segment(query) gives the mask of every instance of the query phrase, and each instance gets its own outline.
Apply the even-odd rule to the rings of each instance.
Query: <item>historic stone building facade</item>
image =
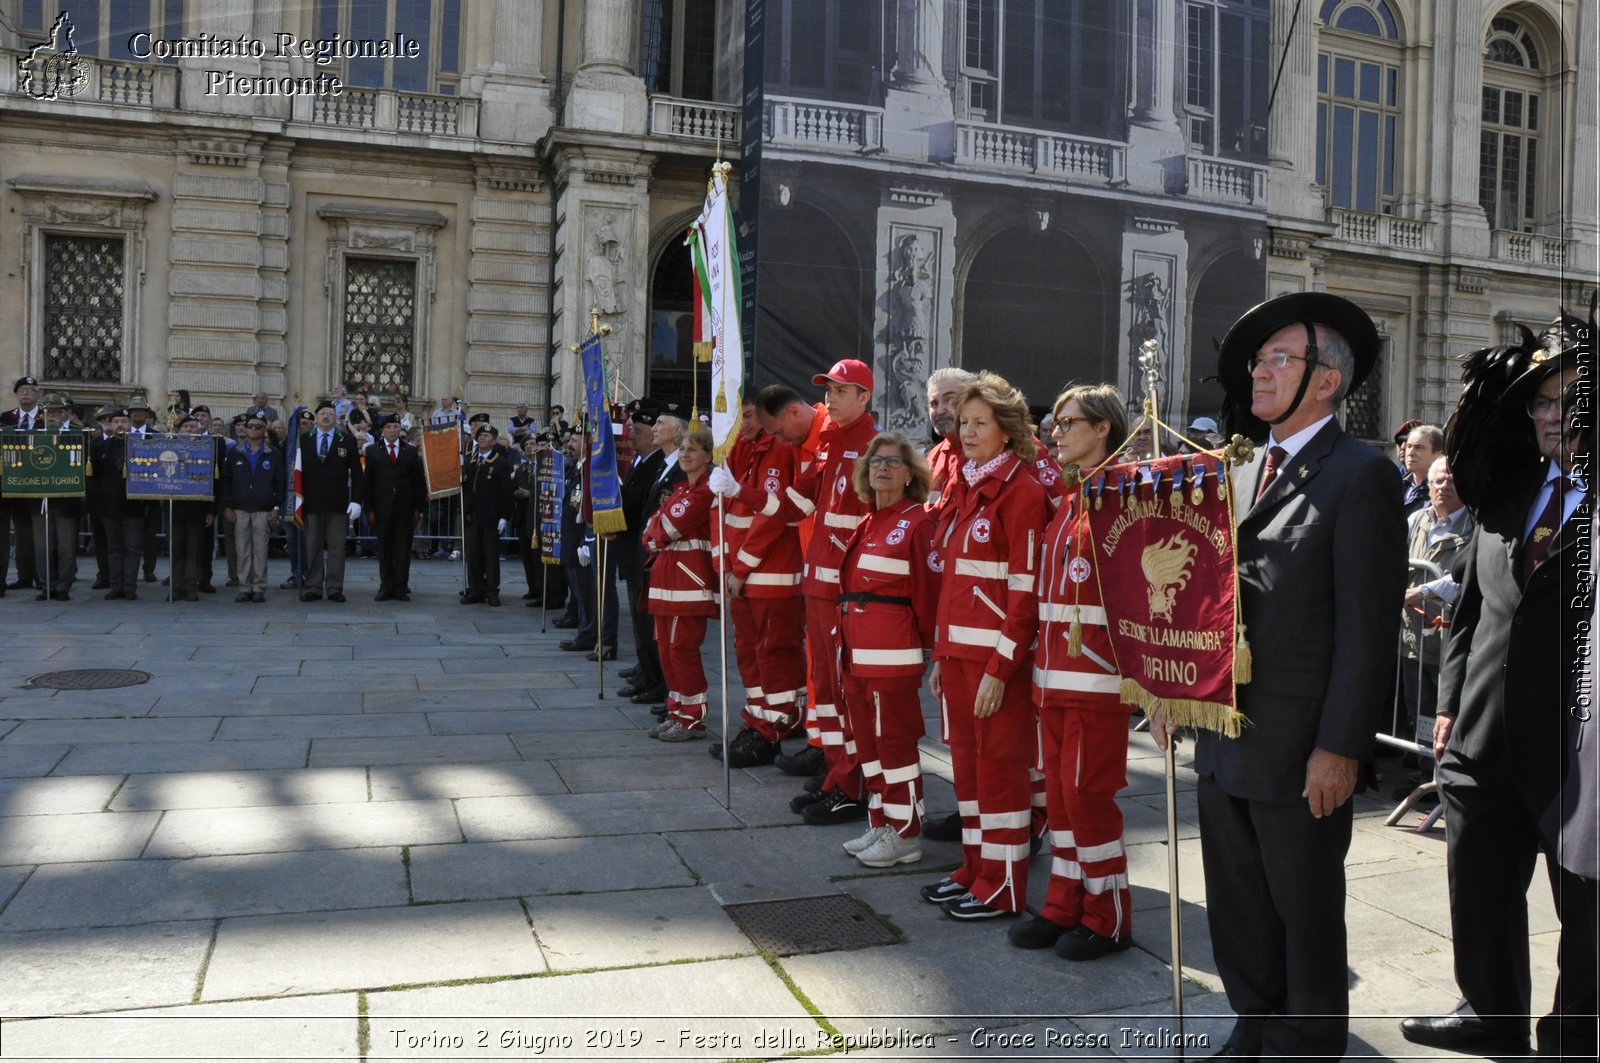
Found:
[[[760,253],[755,382],[796,381],[843,354],[869,359],[879,375],[881,416],[920,431],[920,379],[936,365],[990,366],[1015,377],[1040,404],[1070,379],[1130,379],[1132,352],[1145,337],[1161,342],[1169,407],[1200,414],[1216,403],[1209,348],[1235,314],[1268,293],[1322,286],[1371,306],[1391,346],[1386,371],[1351,411],[1369,436],[1411,413],[1441,416],[1451,398],[1450,355],[1497,338],[1509,320],[1537,320],[1592,288],[1596,266],[1594,8],[1574,0],[401,0],[231,3],[217,0],[0,0],[0,372],[33,374],[88,401],[183,390],[222,413],[257,392],[304,401],[344,383],[434,400],[447,390],[492,413],[578,394],[572,346],[599,312],[623,392],[690,396],[689,282],[681,235],[700,207],[710,162],[738,158],[741,129],[760,130],[759,199],[744,203]],[[762,76],[745,91],[746,18]],[[76,56],[51,31],[68,14]]]

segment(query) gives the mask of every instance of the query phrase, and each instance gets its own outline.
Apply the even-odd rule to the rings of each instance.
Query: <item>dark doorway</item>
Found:
[[[695,364],[693,360],[694,317],[693,312],[693,280],[691,255],[681,236],[674,234],[659,257],[652,276],[646,381],[646,394],[661,401],[677,401],[690,410],[697,397],[703,405],[709,393],[710,363]]]
[[[863,272],[857,252],[839,224],[820,208],[797,203],[785,208],[762,206],[759,272],[759,300],[753,382],[757,387],[778,382],[796,388],[803,396],[816,393],[810,378],[846,357],[872,364],[872,279]]]

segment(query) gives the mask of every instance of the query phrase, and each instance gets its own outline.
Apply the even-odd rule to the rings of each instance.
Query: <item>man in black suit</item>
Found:
[[[634,637],[637,665],[623,674],[630,684],[619,691],[619,696],[629,697],[664,686],[656,643],[646,635],[641,600],[644,552],[640,547],[639,538],[645,524],[644,509],[647,498],[665,467],[666,457],[653,438],[660,405],[654,399],[638,399],[629,405],[631,439],[635,454],[633,465],[621,487],[622,508],[626,521],[626,531],[614,537],[610,547],[616,558],[617,568],[623,578]]]
[[[382,427],[382,441],[371,444],[365,452],[363,503],[375,533],[380,582],[375,600],[409,601],[409,575],[413,530],[427,510],[429,492],[418,451],[403,439],[399,420],[390,420]]]
[[[86,485],[90,507],[101,516],[107,539],[110,589],[104,597],[108,600],[136,600],[142,549],[142,531],[146,509],[153,503],[128,499],[126,474],[127,446],[130,424],[129,411],[125,408],[114,411],[110,418],[111,434],[95,443],[91,452],[91,472]]]
[[[14,499],[0,503],[0,596],[8,589],[20,589],[34,586],[36,568],[34,542],[32,532],[32,512],[37,500]],[[18,404],[16,408],[0,414],[0,429],[28,431],[45,428],[45,412],[39,404],[41,393],[37,380],[29,375],[16,380],[14,391]],[[17,566],[17,579],[7,585],[4,578],[13,542],[15,546]]]
[[[1269,1059],[1343,1056],[1349,1036],[1344,862],[1352,832],[1352,804],[1359,762],[1370,753],[1387,698],[1406,572],[1401,490],[1388,458],[1343,432],[1333,415],[1341,401],[1372,369],[1380,345],[1367,314],[1345,299],[1321,293],[1299,293],[1260,304],[1235,323],[1219,350],[1219,375],[1232,396],[1270,427],[1270,445],[1232,473],[1231,490],[1237,521],[1238,582],[1243,620],[1255,661],[1252,681],[1238,688],[1238,706],[1249,722],[1237,740],[1200,731],[1195,764],[1211,937],[1219,973],[1237,1018],[1222,1056]],[[1164,744],[1168,727],[1154,728]]]
[[[462,502],[464,518],[464,545],[468,584],[461,597],[461,604],[484,604],[499,607],[500,557],[499,538],[508,528],[513,509],[511,463],[497,446],[498,430],[487,422],[479,424],[474,436],[475,448],[464,462],[462,480]]]
[[[313,427],[299,438],[302,494],[301,532],[307,566],[301,601],[312,602],[326,596],[331,603],[345,602],[343,590],[347,525],[361,515],[361,458],[354,434],[338,426],[333,402],[325,399],[316,406]]]
[[[1536,1025],[1538,1055],[1596,1058],[1596,882],[1563,867],[1561,837],[1540,822],[1560,800],[1567,757],[1567,714],[1584,626],[1591,620],[1592,567],[1591,510],[1592,392],[1593,366],[1593,324],[1569,320],[1545,336],[1546,348],[1526,353],[1528,368],[1500,395],[1479,395],[1501,413],[1494,447],[1517,458],[1485,498],[1469,488],[1462,498],[1479,511],[1480,528],[1467,560],[1449,645],[1443,663],[1434,743],[1439,759],[1438,777],[1449,826],[1447,855],[1456,980],[1463,998],[1450,1015],[1405,1019],[1402,1035],[1416,1043],[1493,1055],[1526,1053],[1531,994],[1526,892],[1542,850],[1561,927],[1554,1009]],[[1473,460],[1457,453],[1458,438],[1452,438],[1452,459]]]

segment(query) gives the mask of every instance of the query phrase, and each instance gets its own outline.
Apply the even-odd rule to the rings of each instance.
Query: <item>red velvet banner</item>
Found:
[[[1121,699],[1149,710],[1159,709],[1170,722],[1237,735],[1244,720],[1235,708],[1236,572],[1230,486],[1222,458],[1203,453],[1114,466],[1090,477],[1083,485],[1109,633],[1123,675]]]

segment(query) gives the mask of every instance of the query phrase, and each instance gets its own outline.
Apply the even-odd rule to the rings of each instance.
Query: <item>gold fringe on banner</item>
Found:
[[[713,361],[714,344],[711,340],[692,343],[692,352],[695,361],[707,363]]]
[[[1235,708],[1221,703],[1189,699],[1163,699],[1148,692],[1134,679],[1124,677],[1120,685],[1120,698],[1125,703],[1137,705],[1147,713],[1159,711],[1166,722],[1183,727],[1195,727],[1215,732],[1229,738],[1238,738],[1249,720]]]
[[[625,516],[621,508],[593,512],[593,526],[596,534],[617,534],[627,530],[627,524]]]
[[[1236,685],[1248,684],[1252,681],[1253,667],[1253,661],[1251,649],[1246,637],[1245,627],[1242,621],[1236,621],[1237,629],[1234,656],[1234,681]]]
[[[1069,656],[1075,658],[1081,656],[1082,646],[1082,623],[1075,615],[1069,626],[1068,647],[1067,651]]]

